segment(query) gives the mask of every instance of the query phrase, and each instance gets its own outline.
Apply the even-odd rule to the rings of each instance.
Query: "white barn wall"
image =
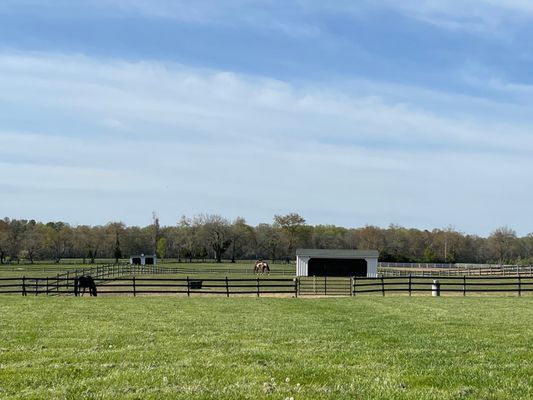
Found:
[[[366,259],[367,263],[367,277],[377,277],[378,275],[378,258],[369,258],[371,259]]]
[[[304,256],[298,256],[297,259],[297,267],[296,276],[308,276],[308,262],[310,259],[310,257]]]

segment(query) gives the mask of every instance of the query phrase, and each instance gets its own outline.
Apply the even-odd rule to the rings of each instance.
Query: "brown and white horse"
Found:
[[[268,263],[265,261],[260,260],[255,263],[255,265],[252,271],[256,274],[260,274],[258,273],[264,274],[265,272],[268,274],[270,273],[270,269]]]

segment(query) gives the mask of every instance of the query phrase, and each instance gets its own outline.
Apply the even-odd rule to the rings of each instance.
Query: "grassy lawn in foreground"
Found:
[[[417,297],[309,299],[202,298],[138,298],[118,297],[96,298],[49,297],[27,298],[2,296],[0,302],[0,399],[162,399],[236,399],[240,398],[261,399],[475,399],[533,399],[533,298],[429,298]]]

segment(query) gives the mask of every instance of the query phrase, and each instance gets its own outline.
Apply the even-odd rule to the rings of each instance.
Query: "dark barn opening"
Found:
[[[133,258],[132,259],[132,264],[139,265],[141,264],[141,258],[139,257],[135,257]]]
[[[367,263],[365,259],[349,259],[327,258],[311,258],[308,262],[308,276],[367,276]]]
[[[152,257],[146,257],[145,260],[145,265],[153,265],[154,263],[154,258]]]

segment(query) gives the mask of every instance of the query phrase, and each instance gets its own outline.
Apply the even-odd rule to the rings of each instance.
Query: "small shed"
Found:
[[[341,249],[337,250],[315,249],[297,249],[296,252],[297,259],[296,264],[296,276],[358,276],[377,277],[378,260],[379,252],[376,250],[349,250]]]
[[[140,254],[142,255],[138,255],[132,256],[130,258],[130,264],[133,265],[156,265],[157,263],[157,259],[156,255],[148,255]]]

